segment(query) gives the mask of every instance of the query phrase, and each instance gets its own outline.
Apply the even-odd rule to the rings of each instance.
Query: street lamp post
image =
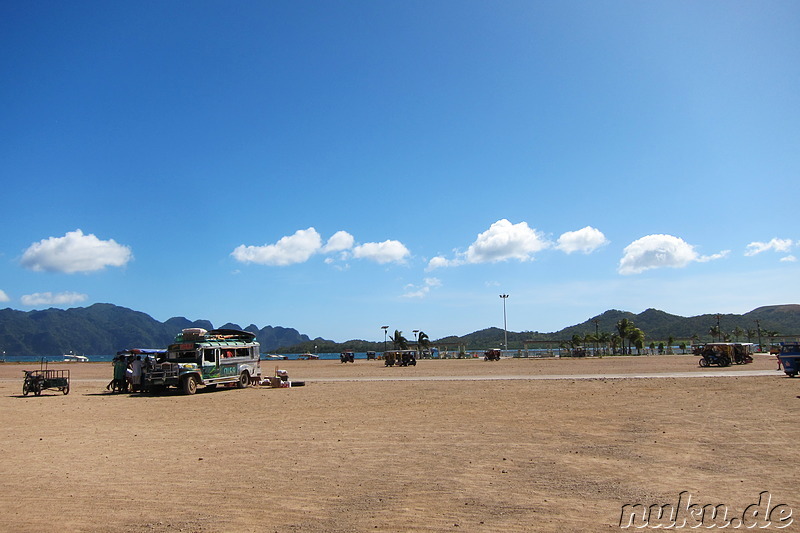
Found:
[[[415,338],[415,350],[419,355],[418,338],[418,334],[419,330],[414,329],[413,331]]]
[[[389,327],[388,325],[380,327],[384,330],[384,353],[385,355],[387,340],[387,331]]]
[[[504,328],[504,349],[508,350],[507,335],[507,331],[506,308],[506,299],[510,296],[507,294],[501,294],[500,297],[503,301]]]
[[[759,352],[763,352],[761,337],[760,321],[756,320],[758,336],[758,348]]]

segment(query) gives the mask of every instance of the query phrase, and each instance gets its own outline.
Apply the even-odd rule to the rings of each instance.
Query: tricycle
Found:
[[[500,349],[491,349],[484,352],[484,361],[499,361],[502,353]]]
[[[26,396],[30,393],[39,396],[43,390],[50,389],[57,389],[65,395],[69,393],[70,388],[69,379],[69,370],[52,370],[44,369],[29,371],[24,369],[23,395]]]

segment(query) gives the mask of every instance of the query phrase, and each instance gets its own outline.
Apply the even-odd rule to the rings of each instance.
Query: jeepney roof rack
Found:
[[[176,343],[196,341],[221,340],[239,340],[249,342],[255,339],[256,335],[251,332],[233,329],[218,329],[206,330],[202,328],[187,328],[177,335],[175,341]]]

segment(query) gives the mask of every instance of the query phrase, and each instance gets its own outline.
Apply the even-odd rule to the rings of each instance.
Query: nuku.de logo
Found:
[[[670,503],[645,505],[640,503],[622,505],[619,527],[624,529],[633,527],[639,529],[647,528],[660,529],[703,528],[761,529],[766,528],[783,529],[793,522],[791,506],[781,503],[772,505],[772,497],[769,491],[762,491],[759,495],[758,502],[747,506],[741,514],[729,509],[726,504],[703,504],[691,503],[692,495],[687,491],[679,492],[677,506]]]

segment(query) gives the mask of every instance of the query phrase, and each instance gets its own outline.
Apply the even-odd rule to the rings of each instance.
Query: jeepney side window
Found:
[[[236,357],[244,357],[248,356],[248,349],[246,348],[237,348],[236,351]]]
[[[203,359],[205,362],[214,363],[216,362],[215,354],[215,350],[213,349],[204,349],[203,352]]]

